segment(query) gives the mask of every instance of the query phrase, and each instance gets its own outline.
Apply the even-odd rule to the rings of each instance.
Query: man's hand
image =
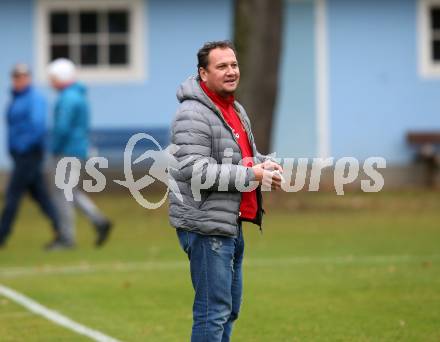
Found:
[[[264,189],[278,190],[281,188],[282,178],[280,174],[282,173],[282,167],[278,164],[271,161],[267,161],[264,163],[255,165],[252,168],[255,174],[257,181],[261,184]]]
[[[272,171],[277,170],[281,173],[283,173],[283,169],[282,166],[276,163],[271,160],[267,160],[263,163],[257,165],[261,165],[262,168],[266,170]]]

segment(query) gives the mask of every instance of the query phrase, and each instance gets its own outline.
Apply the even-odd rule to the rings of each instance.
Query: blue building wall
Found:
[[[405,141],[405,133],[411,129],[440,129],[440,108],[438,104],[440,81],[422,79],[418,73],[417,21],[416,0],[328,0],[328,22],[330,81],[330,129],[332,153],[335,157],[346,156],[354,156],[362,159],[375,155],[387,157],[389,163],[407,163],[410,159],[411,155]]]
[[[93,124],[97,126],[146,126],[169,125],[176,109],[177,103],[175,94],[179,84],[191,75],[196,73],[197,58],[196,53],[205,41],[210,40],[231,38],[231,1],[216,0],[207,2],[202,0],[196,0],[186,1],[184,6],[179,0],[148,0],[145,10],[146,66],[147,80],[143,83],[126,83],[106,85],[91,84],[90,89],[90,94],[94,109],[95,116]],[[213,16],[207,16],[206,13],[216,13],[217,22],[213,22]]]
[[[403,137],[409,129],[440,129],[440,117],[436,100],[440,89],[440,81],[422,79],[418,73],[416,22],[416,0],[327,0],[327,28],[329,52],[329,126],[331,154],[336,157],[353,156],[363,159],[374,155],[385,156],[391,164],[409,162],[411,155]],[[99,127],[168,126],[176,108],[175,91],[180,82],[196,71],[196,50],[207,40],[230,38],[232,31],[232,0],[220,0],[212,1],[194,0],[183,2],[176,0],[146,0],[145,13],[145,43],[147,79],[143,82],[99,84],[89,83],[89,94],[93,111],[92,126]],[[315,156],[317,152],[315,41],[315,5],[313,0],[286,1],[284,50],[282,58],[280,88],[273,144],[278,155],[292,157]],[[35,0],[21,0],[12,2],[1,1],[0,20],[0,41],[9,48],[3,49],[0,61],[0,108],[3,112],[9,96],[9,68],[19,60],[34,65],[36,52],[34,38]],[[0,168],[8,165],[5,125],[0,123]],[[45,86],[45,90],[53,101],[54,93]],[[213,17],[205,13],[217,13]]]
[[[10,88],[9,79],[10,69],[13,64],[19,61],[26,62],[33,66],[34,58],[33,31],[34,23],[33,0],[23,0],[21,1],[3,1],[0,6],[0,40],[2,47],[0,61],[0,114],[1,118],[0,129],[0,167],[8,165],[7,149],[6,144],[6,133],[4,116],[4,112],[10,95]]]
[[[294,158],[303,157],[313,157],[317,155],[316,104],[315,81],[316,77],[315,58],[315,28],[314,5],[313,1],[292,2],[288,0],[285,4],[283,47],[280,70],[279,96],[277,101],[276,118],[273,137],[273,149],[278,156]]]
[[[92,127],[144,127],[169,126],[177,106],[176,92],[178,85],[188,77],[196,72],[196,52],[205,41],[231,38],[232,18],[232,0],[216,0],[212,1],[194,0],[182,2],[177,0],[147,0],[145,4],[145,45],[146,63],[145,67],[147,76],[145,82],[121,83],[89,83],[88,88],[92,111]],[[16,61],[24,61],[34,65],[35,60],[34,39],[35,2],[31,0],[1,2],[0,19],[0,40],[12,48],[3,49],[0,65],[1,84],[0,93],[0,108],[4,108],[8,99],[9,79],[9,69]],[[0,168],[9,164],[6,152],[5,125],[0,124]],[[54,93],[45,85],[43,89],[53,102]],[[14,27],[14,34],[10,33],[9,27]],[[215,12],[215,16],[205,14]]]

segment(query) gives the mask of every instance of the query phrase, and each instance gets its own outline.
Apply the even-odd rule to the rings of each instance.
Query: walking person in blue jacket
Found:
[[[52,153],[56,162],[65,157],[75,157],[83,161],[88,157],[89,139],[89,107],[86,95],[86,88],[76,81],[76,67],[69,59],[57,59],[50,64],[48,70],[51,83],[53,88],[58,91],[59,95],[55,105],[52,147]],[[73,190],[73,202],[66,199],[62,190],[56,188],[54,192],[61,220],[60,239],[53,244],[53,249],[71,248],[75,243],[74,205],[82,211],[95,227],[97,235],[96,246],[102,245],[108,237],[111,227],[111,223],[98,209],[87,195],[82,191],[77,189]],[[73,178],[75,172],[79,176],[80,170],[72,169],[69,176]]]
[[[25,193],[29,192],[31,196],[39,205],[41,209],[51,222],[57,240],[60,226],[56,209],[50,197],[48,189],[44,180],[43,169],[43,161],[45,148],[44,144],[46,131],[47,104],[45,99],[31,84],[31,77],[29,67],[24,64],[17,64],[12,71],[12,99],[6,111],[6,119],[9,151],[14,164],[5,196],[5,202],[0,221],[0,247],[4,247],[9,236],[22,198]]]

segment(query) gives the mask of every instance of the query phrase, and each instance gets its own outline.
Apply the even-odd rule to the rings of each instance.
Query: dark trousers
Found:
[[[10,234],[19,206],[24,194],[29,191],[31,196],[39,205],[43,213],[50,219],[54,231],[58,235],[59,225],[59,221],[57,212],[48,192],[42,169],[43,167],[43,153],[40,151],[34,151],[24,154],[13,154],[14,167],[9,181],[5,195],[5,202],[0,221],[0,244],[4,243]]]

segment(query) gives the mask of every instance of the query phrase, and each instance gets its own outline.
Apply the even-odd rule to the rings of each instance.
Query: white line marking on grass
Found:
[[[65,266],[46,265],[37,267],[18,267],[4,268],[0,270],[0,277],[11,278],[22,276],[61,274],[80,274],[106,272],[120,272],[141,271],[164,270],[168,270],[183,269],[187,267],[188,262],[184,261],[171,261],[167,262],[161,261],[155,261],[153,262],[121,262],[97,264],[84,264]]]
[[[47,319],[58,325],[62,326],[79,334],[86,336],[95,341],[102,342],[119,342],[119,341],[96,330],[91,329],[72,320],[53,310],[51,310],[45,307],[31,299],[11,289],[0,284],[0,294],[9,299],[21,305],[30,311]]]
[[[13,278],[23,276],[85,274],[89,273],[110,272],[152,271],[153,270],[171,270],[186,269],[188,266],[188,261],[160,261],[138,262],[118,262],[102,264],[84,264],[65,266],[55,266],[47,265],[35,267],[13,267],[0,269],[0,278]],[[256,267],[271,267],[295,265],[324,264],[344,265],[355,264],[379,264],[439,261],[440,255],[405,255],[371,256],[345,256],[323,257],[299,257],[281,258],[253,259],[249,258],[244,260],[245,266]]]
[[[377,264],[400,263],[420,262],[427,261],[435,261],[440,260],[440,255],[428,255],[424,256],[406,255],[370,256],[352,256],[319,257],[299,257],[274,259],[259,259],[249,260],[249,264],[253,266],[265,266],[284,265],[297,265],[320,264]]]

